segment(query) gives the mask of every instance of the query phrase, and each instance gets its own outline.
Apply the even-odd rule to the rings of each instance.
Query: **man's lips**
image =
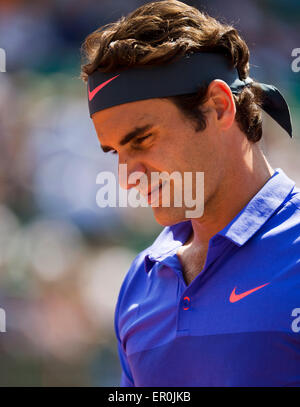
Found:
[[[148,189],[148,191],[140,189],[137,187],[138,190],[141,195],[147,198],[151,193],[152,191],[152,193],[158,189],[160,188],[161,184],[160,185],[153,187],[155,186],[150,187],[150,189]]]
[[[166,183],[166,181],[163,182],[162,182],[157,186],[152,186],[148,191],[148,192],[141,189],[137,188],[140,194],[147,200],[148,204],[149,204],[153,203],[158,198],[160,193],[162,189]],[[154,201],[152,202],[150,201]]]
[[[150,190],[150,191],[147,195],[148,203],[151,203],[151,199],[158,190],[159,192],[162,188],[162,183],[161,185],[157,187],[154,189]]]
[[[163,188],[166,183],[167,182],[163,182],[158,186],[156,187],[151,189],[150,192],[148,192],[147,196],[148,204],[153,204],[158,199]]]

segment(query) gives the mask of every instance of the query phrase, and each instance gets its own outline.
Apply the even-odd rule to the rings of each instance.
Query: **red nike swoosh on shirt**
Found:
[[[99,85],[92,91],[88,88],[88,96],[90,102],[100,90],[104,87],[110,82],[119,76],[118,74],[110,79]]]
[[[236,302],[247,296],[252,293],[256,291],[269,284],[270,283],[267,283],[262,285],[247,291],[242,293],[238,294],[235,293],[237,287],[235,287],[231,293],[229,300],[232,303]]]

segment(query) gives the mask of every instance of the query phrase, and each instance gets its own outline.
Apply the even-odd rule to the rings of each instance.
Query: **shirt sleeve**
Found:
[[[120,362],[122,370],[121,376],[120,387],[135,387],[134,382],[128,361],[126,353],[122,345],[122,344],[119,333],[119,326],[118,322],[119,318],[119,308],[122,295],[122,290],[123,292],[124,284],[120,291],[115,311],[114,325],[116,337],[118,342],[118,350]]]
[[[124,352],[121,347],[120,343],[118,343],[118,348],[120,360],[122,371],[121,376],[120,387],[135,387],[133,379],[131,374],[129,364],[128,366],[127,358]]]

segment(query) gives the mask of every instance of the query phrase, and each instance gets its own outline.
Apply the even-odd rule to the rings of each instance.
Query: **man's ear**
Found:
[[[230,88],[227,83],[219,79],[215,79],[209,84],[207,92],[207,100],[209,104],[210,108],[215,110],[219,126],[224,130],[226,130],[231,127],[234,121],[236,113],[236,107],[234,99]]]

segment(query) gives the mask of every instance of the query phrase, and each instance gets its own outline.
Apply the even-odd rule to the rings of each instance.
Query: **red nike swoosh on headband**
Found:
[[[235,291],[237,287],[234,288],[230,296],[229,301],[232,303],[236,302],[247,296],[252,293],[256,291],[269,284],[270,283],[267,283],[262,285],[247,291],[239,294],[236,294]]]
[[[104,87],[110,82],[119,76],[118,74],[110,79],[99,85],[92,91],[88,88],[88,98],[90,102],[100,90]]]

